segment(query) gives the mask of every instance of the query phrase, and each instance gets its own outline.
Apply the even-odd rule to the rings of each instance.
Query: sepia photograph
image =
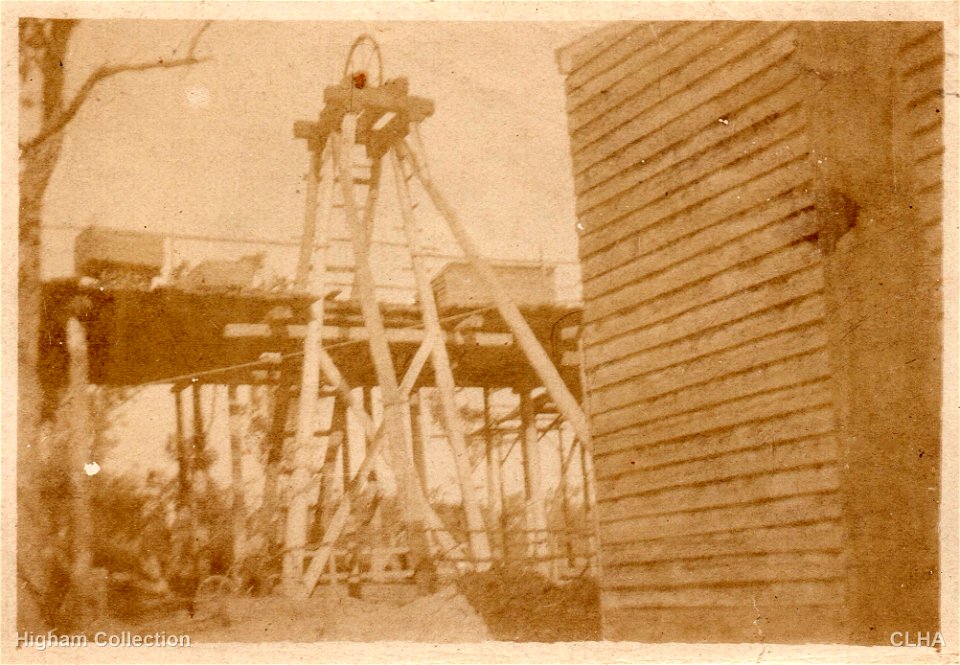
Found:
[[[956,2],[901,17],[893,9],[853,21],[794,5],[753,18],[694,3],[672,12],[652,5],[543,4],[462,3],[470,19],[420,3],[355,3],[339,14],[319,3],[251,3],[232,15],[227,4],[180,2],[154,14],[128,3],[8,4],[3,13],[3,659],[222,662],[212,645],[248,644],[267,662],[275,645],[299,645],[298,659],[347,662],[331,644],[406,643],[404,663],[445,645],[474,645],[470,662],[511,662],[511,644],[554,662],[645,662],[667,644],[673,660],[719,660],[725,645],[747,645],[730,658],[759,661],[780,646],[884,647],[886,662],[957,663],[957,47]]]

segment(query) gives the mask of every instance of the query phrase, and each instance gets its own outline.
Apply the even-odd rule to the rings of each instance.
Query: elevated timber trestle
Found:
[[[281,591],[292,596],[310,595],[329,566],[336,579],[336,548],[352,513],[371,513],[360,521],[373,519],[381,489],[375,480],[378,464],[387,464],[394,474],[412,569],[430,576],[437,559],[454,559],[478,570],[486,569],[494,558],[488,530],[471,475],[471,463],[457,393],[459,387],[484,386],[484,431],[487,438],[487,475],[498,479],[503,458],[493,445],[486,390],[507,387],[519,392],[519,435],[522,453],[528,554],[545,573],[547,559],[545,497],[540,472],[537,409],[548,403],[573,432],[581,452],[587,522],[592,532],[592,473],[589,425],[575,393],[583,389],[577,361],[569,361],[571,335],[557,334],[578,326],[578,309],[545,307],[521,310],[510,299],[495,270],[481,257],[467,230],[432,180],[418,126],[434,112],[431,100],[410,96],[405,78],[381,82],[378,45],[365,35],[352,46],[341,84],[325,89],[325,105],[316,122],[295,122],[294,135],[306,141],[310,153],[302,240],[294,283],[296,295],[194,294],[165,290],[155,293],[88,291],[91,357],[102,354],[102,383],[173,382],[179,411],[181,390],[192,385],[195,419],[202,411],[196,399],[202,383],[277,383],[295,403],[296,425],[290,450],[281,578]],[[130,339],[109,340],[136,302],[152,302],[159,319],[168,318],[178,302],[192,310],[196,326],[218,333],[215,345],[197,353],[190,371],[172,377],[152,368],[160,377],[137,381],[130,374],[150,374],[150,363],[129,363]],[[441,313],[428,273],[415,212],[417,193],[425,194],[449,228],[486,292],[487,306]],[[370,258],[383,167],[390,169],[417,290],[416,307],[384,306],[378,302]],[[416,425],[427,407],[416,391],[422,385],[435,385],[442,427],[452,453],[462,504],[466,541],[457,543],[426,497],[422,427]],[[332,216],[343,214],[356,261],[351,303],[333,300],[339,294],[326,282],[327,240]],[[346,447],[337,443],[333,421],[328,431],[319,426],[319,397],[332,398],[342,434],[347,410],[359,424],[368,443],[358,469],[351,476]],[[328,501],[316,500],[315,470],[337,453],[336,446],[343,448],[344,491],[337,504],[325,487],[319,491]],[[563,509],[568,511],[566,476],[573,454],[558,431]],[[378,419],[352,387],[378,385],[383,416]],[[286,398],[278,397],[272,433],[282,447],[286,433]],[[308,548],[312,505],[323,508],[319,546]],[[209,309],[209,316],[196,319],[196,306],[215,298],[233,301],[240,309]],[[198,480],[190,468],[190,455],[181,447],[181,474],[186,473],[187,490]],[[231,389],[231,438],[239,437],[236,391]],[[222,351],[232,347],[243,361],[223,369]],[[47,288],[62,297],[84,291],[62,283]],[[103,339],[97,339],[97,304],[113,313],[100,321]],[[486,505],[504,507],[503,484],[497,497],[489,491]],[[376,72],[357,55],[365,49],[376,58]],[[370,164],[360,168],[357,152],[362,150]],[[243,535],[234,534],[235,549],[243,550]],[[204,368],[215,353],[221,367]],[[507,536],[501,528],[501,553],[507,551]],[[538,385],[546,392],[534,398]]]

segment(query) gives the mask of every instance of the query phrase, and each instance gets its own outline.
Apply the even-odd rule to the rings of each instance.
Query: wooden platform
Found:
[[[253,384],[279,381],[281,366],[259,361],[263,354],[297,354],[302,351],[302,336],[310,300],[308,296],[265,292],[192,292],[164,287],[153,291],[131,288],[85,287],[72,280],[46,282],[43,291],[43,322],[41,332],[41,379],[49,390],[65,382],[67,359],[63,329],[69,317],[78,316],[87,326],[91,384],[129,386],[155,382],[184,382],[195,376],[202,382],[225,384]],[[457,386],[508,387],[539,382],[494,307],[475,315],[471,309],[444,309],[441,313]],[[359,306],[357,302],[331,300],[326,303],[324,343],[348,382],[355,387],[376,385]],[[581,308],[566,306],[526,308],[522,312],[575,395],[580,393],[575,337],[581,320]],[[382,304],[381,308],[397,370],[401,373],[418,347],[422,334],[419,308],[415,305]],[[300,369],[299,355],[283,360],[284,374],[297,383]],[[433,385],[433,374],[428,363],[417,385]]]

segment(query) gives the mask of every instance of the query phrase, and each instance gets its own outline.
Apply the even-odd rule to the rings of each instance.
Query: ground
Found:
[[[128,617],[123,625],[111,625],[111,630],[128,630],[136,634],[189,634],[192,643],[226,642],[407,641],[435,643],[498,641],[575,641],[600,639],[599,609],[595,584],[585,578],[557,586],[531,573],[498,571],[470,574],[448,584],[432,595],[416,597],[413,586],[389,585],[364,585],[361,599],[348,596],[345,588],[320,588],[312,599],[298,600],[279,597],[222,596],[190,606],[169,606],[135,622]]]

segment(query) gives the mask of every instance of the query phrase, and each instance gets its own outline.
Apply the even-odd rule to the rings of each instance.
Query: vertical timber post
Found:
[[[342,436],[341,455],[341,463],[343,495],[346,496],[352,479],[352,463],[350,430],[348,416],[348,401],[338,394],[339,399],[335,403],[335,409],[333,423],[340,423],[340,431]],[[330,525],[325,524],[325,530]]]
[[[184,385],[176,385],[173,390],[175,400],[176,432],[175,430],[178,466],[177,532],[178,564],[181,574],[186,573],[186,577],[193,578],[195,540],[194,535],[193,466],[192,449],[186,435],[185,408],[183,396]]]
[[[193,379],[191,390],[192,410],[192,444],[193,476],[192,480],[194,513],[193,517],[195,549],[195,569],[198,581],[209,575],[211,565],[209,547],[210,542],[209,525],[197,508],[197,498],[202,497],[206,500],[209,489],[209,462],[206,446],[206,434],[201,397],[202,383]]]
[[[70,362],[66,423],[69,430],[66,455],[67,471],[70,488],[70,528],[73,559],[70,574],[72,590],[80,604],[81,617],[70,617],[74,619],[90,620],[103,608],[97,597],[107,589],[97,589],[98,584],[93,575],[93,534],[91,504],[91,483],[93,477],[86,474],[84,465],[90,462],[95,433],[92,416],[92,403],[88,378],[88,354],[86,332],[79,319],[70,318],[67,323],[67,340]]]
[[[378,502],[373,510],[367,525],[367,545],[370,551],[370,570],[371,580],[375,582],[382,582],[385,564],[382,554],[385,543],[383,522],[381,506]],[[373,420],[375,412],[372,387],[366,386],[362,388],[364,409]],[[371,486],[379,490],[381,479],[377,471],[372,471],[369,477]],[[367,440],[365,444],[367,456],[371,454],[372,441]]]
[[[260,531],[268,536],[268,545],[274,545],[278,539],[276,519],[279,489],[280,470],[292,396],[292,387],[289,382],[289,370],[282,365],[278,384],[273,393],[271,424],[264,442],[266,449],[266,462],[264,471],[263,496],[258,527]]]
[[[194,477],[193,482],[195,490],[202,494],[206,490],[205,475],[207,470],[206,463],[206,435],[202,405],[201,394],[202,385],[199,381],[194,380],[191,387],[192,421],[192,454]]]
[[[566,557],[567,565],[572,568],[575,564],[573,542],[570,532],[570,497],[568,476],[570,456],[566,455],[564,430],[562,421],[558,420],[555,429],[557,435],[560,472],[559,480],[562,505],[563,526],[562,539]],[[571,444],[571,449],[575,446]]]
[[[311,163],[311,175],[308,179],[308,184],[320,179],[319,203],[316,184],[307,193],[304,241],[300,254],[309,249],[307,272],[308,291],[313,299],[304,342],[301,381],[290,485],[290,494],[284,540],[284,552],[281,575],[283,592],[290,597],[304,595],[303,582],[304,549],[306,544],[310,498],[310,467],[313,454],[324,460],[326,439],[322,440],[319,451],[315,450],[320,378],[319,358],[324,316],[324,291],[326,272],[327,225],[332,203],[334,173],[329,159],[314,151]]]
[[[546,522],[539,443],[539,435],[537,427],[535,407],[531,389],[526,387],[519,389],[520,405],[520,423],[522,444],[521,448],[524,471],[526,504],[525,515],[525,527],[528,533],[528,555],[534,560],[534,568],[544,574],[548,573],[545,548]]]
[[[487,505],[491,530],[493,532],[499,533],[500,549],[499,553],[501,560],[505,558],[505,534],[502,528],[502,515],[503,507],[501,494],[502,490],[500,452],[499,439],[494,434],[491,421],[490,396],[490,388],[483,388],[483,429],[485,444],[486,478],[487,482]]]
[[[599,579],[600,570],[599,537],[599,520],[596,508],[596,502],[597,498],[595,480],[595,473],[592,456],[592,446],[578,437],[575,443],[580,445],[583,488],[583,498],[585,521],[590,534],[588,541],[590,569],[595,579]],[[593,412],[590,403],[591,395],[588,375],[586,371],[585,356],[585,344],[582,332],[577,341],[578,367],[581,386],[581,395],[588,412]]]
[[[242,464],[243,460],[243,441],[248,414],[248,410],[239,398],[237,386],[231,384],[227,386],[230,439],[231,482],[231,510],[232,552],[234,566],[242,561],[245,555],[246,539],[246,510],[244,493]]]
[[[427,446],[430,439],[430,415],[429,402],[424,387],[411,392],[410,397],[412,444],[413,460],[424,494],[429,496],[429,480],[427,466]]]
[[[599,575],[599,546],[597,533],[596,492],[594,477],[594,470],[591,452],[580,441],[581,464],[583,479],[585,516],[590,532],[589,544],[590,570],[595,575]]]
[[[513,555],[514,550],[510,528],[510,521],[509,498],[506,479],[507,465],[513,446],[508,446],[505,454],[501,453],[503,449],[503,432],[501,428],[501,423],[494,423],[494,434],[497,445],[497,455],[499,462],[501,479],[500,486],[500,529],[502,540],[503,557],[505,562],[509,561]]]

